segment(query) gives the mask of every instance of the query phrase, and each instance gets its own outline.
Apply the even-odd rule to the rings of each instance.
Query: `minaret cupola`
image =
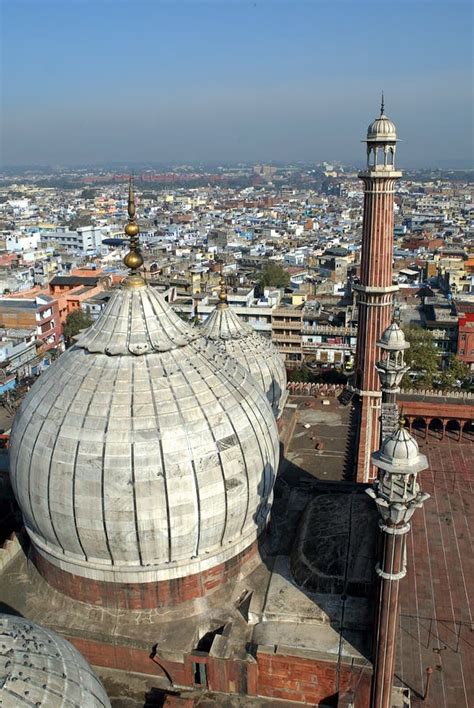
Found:
[[[397,140],[396,129],[394,123],[385,115],[384,108],[384,98],[382,93],[381,109],[380,116],[373,121],[368,127],[366,140],[367,148],[367,171],[391,171],[395,170],[395,156]]]

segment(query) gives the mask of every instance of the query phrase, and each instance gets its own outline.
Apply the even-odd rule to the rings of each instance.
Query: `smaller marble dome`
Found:
[[[203,325],[202,330],[207,340],[218,349],[221,354],[231,357],[244,367],[254,378],[267,397],[275,416],[280,414],[280,403],[286,389],[286,372],[283,359],[270,340],[266,339],[253,330],[251,326],[241,320],[228,304],[223,283],[221,284],[220,302]]]
[[[4,708],[15,708],[33,706],[76,708],[110,708],[110,702],[103,686],[83,656],[67,641],[54,632],[20,617],[0,614],[0,705]]]
[[[386,329],[377,343],[378,346],[383,349],[395,351],[404,350],[409,348],[410,344],[406,341],[404,332],[400,327],[397,322],[393,321]]]
[[[393,142],[397,140],[395,124],[385,115],[383,113],[368,126],[367,135],[367,141],[374,142]]]
[[[391,434],[385,438],[379,451],[373,454],[373,459],[377,467],[389,471],[397,471],[401,473],[410,473],[426,469],[427,465],[427,460],[426,456],[420,453],[418,444],[402,424]]]

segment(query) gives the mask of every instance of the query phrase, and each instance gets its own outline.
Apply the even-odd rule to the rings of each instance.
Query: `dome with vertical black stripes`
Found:
[[[224,563],[252,545],[268,521],[279,456],[278,432],[270,404],[252,376],[232,358],[223,356],[196,330],[180,319],[155,289],[147,285],[135,271],[113,294],[105,312],[36,382],[24,400],[12,428],[10,452],[11,483],[36,552],[63,571],[102,582],[143,583],[178,579]]]

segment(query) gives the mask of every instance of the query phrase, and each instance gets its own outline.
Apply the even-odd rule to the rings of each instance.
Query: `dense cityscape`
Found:
[[[161,291],[177,313],[191,322],[204,322],[215,306],[221,273],[229,287],[229,301],[239,316],[275,343],[295,381],[311,381],[329,370],[336,374],[328,380],[341,381],[353,369],[357,329],[357,304],[353,287],[359,276],[363,197],[362,186],[354,169],[326,163],[312,167],[241,166],[198,174],[182,167],[166,173],[140,172],[134,180],[141,220],[140,240],[148,282]],[[126,251],[123,229],[127,200],[127,174],[85,170],[47,176],[28,171],[3,176],[0,186],[1,279],[2,397],[22,380],[40,372],[70,341],[71,334],[99,316],[124,274],[123,257]],[[472,186],[468,173],[453,172],[435,174],[415,173],[398,184],[395,202],[394,282],[398,283],[397,304],[400,320],[429,355],[413,361],[410,377],[414,388],[469,390],[474,367],[474,242]]]

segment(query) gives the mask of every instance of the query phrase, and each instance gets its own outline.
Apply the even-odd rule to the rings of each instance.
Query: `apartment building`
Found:
[[[62,332],[59,314],[59,308],[57,299],[46,294],[42,293],[36,295],[21,297],[0,297],[0,326],[6,329],[34,329],[36,333],[36,338],[42,342],[44,351],[50,350],[60,346],[62,342]]]
[[[470,303],[469,303],[471,311],[459,314],[458,325],[457,358],[464,362],[474,373],[474,309]]]
[[[317,363],[323,367],[342,367],[349,370],[353,367],[356,348],[357,328],[349,326],[333,326],[318,323],[314,324],[304,322],[302,330],[302,353],[305,361]]]
[[[70,230],[66,227],[60,227],[54,231],[47,232],[43,234],[43,238],[49,242],[53,242],[59,247],[75,253],[84,253],[93,252],[100,248],[103,240],[106,236],[102,227],[87,226],[80,227],[75,230]]]
[[[303,360],[302,341],[303,315],[304,303],[296,305],[282,303],[272,311],[271,325],[272,327],[272,341],[276,347],[285,358],[285,365],[289,368],[298,368],[301,364]]]

